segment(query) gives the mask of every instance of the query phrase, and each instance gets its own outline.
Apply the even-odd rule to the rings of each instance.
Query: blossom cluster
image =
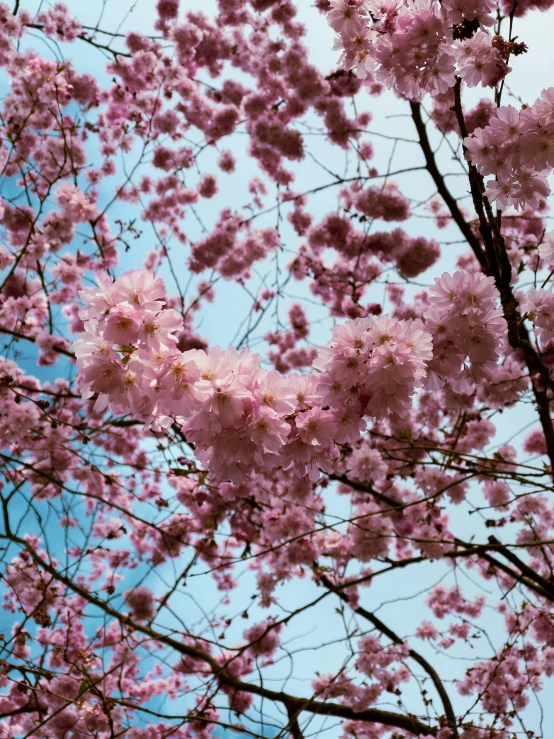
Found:
[[[259,368],[261,357],[245,349],[177,350],[177,334],[182,327],[182,319],[174,309],[164,307],[165,290],[162,280],[147,271],[132,270],[116,280],[100,274],[96,287],[83,289],[81,296],[87,305],[79,312],[85,328],[75,347],[84,398],[96,397],[94,409],[101,412],[109,405],[114,413],[130,413],[148,420],[161,430],[176,422],[214,478],[246,479],[254,470],[270,470],[278,466],[318,477],[320,467],[325,469],[338,454],[337,443],[356,442],[365,425],[364,416],[379,417],[408,410],[415,390],[422,386],[432,354],[431,336],[419,320],[395,320],[385,316],[355,319],[333,329],[333,340],[320,350],[312,365],[320,374],[286,376]]]
[[[545,352],[549,349],[554,338],[554,291],[543,286],[538,288],[533,288],[520,294],[520,305],[525,317],[533,323],[535,335],[538,341],[541,351]],[[541,266],[546,265],[549,271],[554,270],[554,230],[544,234],[542,242],[538,249],[538,253],[541,260]]]
[[[510,105],[497,108],[491,114],[487,125],[476,129],[464,140],[467,157],[483,176],[493,175],[494,179],[488,181],[486,195],[502,209],[512,206],[520,210],[526,207],[538,208],[543,205],[551,190],[547,178],[554,168],[554,88],[545,89],[532,106],[525,105],[519,110]]]
[[[369,286],[382,275],[384,265],[392,264],[402,278],[414,278],[430,268],[440,256],[440,246],[435,240],[422,237],[412,237],[400,227],[390,231],[374,231],[367,233],[355,227],[355,218],[362,222],[370,218],[391,222],[405,220],[409,215],[408,201],[399,194],[397,187],[389,183],[383,187],[362,188],[356,185],[342,188],[341,196],[345,212],[328,214],[317,223],[310,226],[311,218],[303,224],[303,228],[297,228],[297,233],[306,237],[291,265],[292,274],[300,280],[308,276],[312,277],[311,290],[316,296],[330,307],[334,315],[352,318],[381,313],[381,306],[377,303],[364,304],[363,298],[367,295]],[[337,257],[331,264],[328,260],[330,254]]]
[[[332,0],[327,20],[337,34],[335,47],[342,52],[340,62],[346,70],[355,68],[358,78],[364,79],[373,74],[406,98],[421,99],[426,92],[438,96],[454,86],[456,76],[460,77],[471,87],[479,85],[494,87],[509,73],[507,46],[501,37],[494,36],[487,29],[494,24],[493,15],[496,4],[490,0],[439,3],[434,0]]]
[[[492,278],[460,272],[442,275],[431,290],[430,307],[423,322],[419,319],[400,320],[386,316],[358,318],[334,327],[329,345],[320,348],[312,366],[316,374],[287,376],[259,368],[261,357],[245,349],[178,350],[176,334],[182,329],[182,319],[174,309],[164,307],[165,293],[163,281],[147,271],[134,270],[115,280],[100,274],[96,287],[83,290],[80,295],[87,304],[80,312],[85,331],[75,346],[84,398],[96,396],[95,409],[139,415],[161,430],[176,422],[214,477],[243,480],[254,470],[270,470],[278,466],[317,476],[320,468],[326,469],[338,452],[336,444],[356,442],[365,426],[364,417],[378,418],[409,412],[415,391],[425,384],[437,388],[450,381],[457,392],[468,392],[488,379],[497,362],[500,343],[505,327]]]
[[[489,379],[494,372],[505,341],[506,324],[502,311],[498,306],[498,293],[492,277],[486,277],[480,273],[466,273],[458,271],[453,275],[443,274],[430,289],[430,311],[426,311],[426,327],[433,337],[434,355],[429,367],[428,388],[436,389],[448,381],[456,392],[469,394]]]

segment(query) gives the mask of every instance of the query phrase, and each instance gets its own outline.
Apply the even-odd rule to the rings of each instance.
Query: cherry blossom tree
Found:
[[[548,229],[549,176],[554,166],[554,86],[530,101],[510,87],[510,74],[522,55],[542,52],[517,33],[523,16],[548,12],[550,0],[316,0],[216,0],[214,13],[191,9],[186,0],[157,0],[146,31],[132,2],[118,17],[105,1],[89,26],[90,8],[17,2],[0,5],[1,124],[0,135],[0,535],[2,611],[0,634],[0,739],[181,739],[217,736],[370,739],[513,739],[549,736],[547,697],[554,671],[554,291],[554,232]],[[328,25],[337,37],[327,70],[311,62],[308,24]],[[403,112],[401,132],[373,129],[371,108],[392,94]],[[218,347],[214,322],[235,336]],[[399,149],[412,152],[398,166]]]

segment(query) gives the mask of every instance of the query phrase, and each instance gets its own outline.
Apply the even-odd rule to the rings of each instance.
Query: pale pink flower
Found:
[[[383,460],[378,450],[363,445],[358,449],[354,450],[348,461],[349,472],[352,478],[361,482],[370,482],[377,483],[385,479],[388,470],[388,466]]]
[[[521,130],[520,115],[517,109],[510,105],[497,108],[495,112],[495,116],[491,118],[489,126],[490,130],[490,135],[497,145],[511,141],[520,134]]]
[[[538,248],[538,252],[541,258],[550,266],[554,266],[554,231],[550,231],[552,232],[545,233],[542,244]]]
[[[79,296],[89,306],[79,310],[79,317],[84,321],[98,318],[119,302],[113,291],[114,283],[113,279],[107,273],[98,273],[96,276],[97,287],[92,287],[86,288],[79,292]]]
[[[493,158],[495,150],[489,139],[490,133],[478,127],[470,136],[464,139],[464,144],[467,150],[467,157],[479,170],[481,174],[485,175],[493,173]]]
[[[165,296],[165,287],[162,278],[156,276],[152,273],[145,270],[131,270],[115,281],[113,288],[113,293],[114,299],[118,302],[126,302],[135,307],[153,311],[157,311],[162,307]]]
[[[331,0],[331,9],[327,16],[328,23],[336,32],[346,37],[349,37],[357,33],[363,25],[364,19],[362,15],[364,11],[363,7],[358,0]]]
[[[487,182],[486,189],[486,195],[491,202],[495,202],[498,208],[502,210],[506,209],[509,205],[516,205],[519,201],[517,194],[518,189],[515,183],[506,181],[497,181],[491,180]]]
[[[269,407],[261,406],[256,412],[250,425],[249,436],[256,445],[266,452],[275,453],[281,450],[285,444],[289,435],[291,428],[289,424],[283,421],[281,416]]]
[[[144,317],[138,331],[138,337],[141,343],[141,353],[148,351],[153,351],[158,352],[162,347],[167,348],[171,348],[177,343],[178,339],[174,336],[175,332],[181,331],[183,327],[183,320],[181,315],[172,309],[166,309],[155,315],[149,314]]]
[[[319,408],[315,408],[297,415],[296,424],[301,440],[306,444],[314,446],[329,446],[333,441],[335,430],[335,421],[332,414]]]
[[[256,380],[255,396],[262,405],[273,410],[282,415],[290,414],[296,406],[296,400],[294,392],[289,383],[289,378],[283,377],[279,372],[260,372]]]
[[[123,303],[111,309],[105,320],[103,328],[104,339],[112,344],[121,345],[133,345],[138,339],[141,322],[141,314],[130,305]]]

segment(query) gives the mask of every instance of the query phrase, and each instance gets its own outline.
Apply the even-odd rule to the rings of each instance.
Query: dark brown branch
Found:
[[[28,705],[23,706],[5,713],[0,713],[0,719],[7,718],[28,713],[33,713],[39,711],[45,712],[45,709],[41,709],[37,706],[28,704]]]
[[[554,471],[554,428],[550,412],[550,402],[546,387],[554,392],[554,384],[549,371],[532,345],[528,332],[518,309],[518,304],[511,286],[512,269],[505,243],[499,227],[500,215],[497,220],[493,214],[492,208],[486,196],[483,178],[474,165],[469,164],[469,178],[473,203],[479,218],[481,232],[485,246],[487,267],[484,271],[494,277],[496,286],[499,292],[504,316],[508,327],[508,341],[513,350],[521,350],[531,376],[533,393],[545,439],[551,470]],[[462,138],[468,137],[461,101],[461,80],[457,78],[455,89],[455,110]],[[538,374],[545,389],[538,388],[535,378]]]
[[[14,331],[5,328],[0,325],[0,333],[13,336],[16,340],[22,339],[28,341],[32,343],[36,343],[36,339],[34,337],[30,336]],[[62,354],[71,358],[75,360],[75,355],[71,352],[62,347],[56,346],[55,345],[51,348],[56,352]]]
[[[350,479],[345,475],[340,475],[328,474],[329,479],[340,482],[347,485],[353,489],[362,492],[368,493],[376,500],[389,506],[391,512],[397,511],[401,511],[403,508],[402,504],[398,502],[386,495],[378,492],[370,486],[362,484]]]
[[[468,163],[468,168],[470,187],[473,202],[479,221],[479,229],[483,238],[486,253],[485,264],[481,264],[482,268],[485,273],[494,275],[497,270],[497,264],[492,247],[493,243],[491,228],[485,213],[483,200],[484,186],[483,181],[473,164]],[[462,140],[467,137],[468,133],[461,104],[461,81],[458,77],[454,88],[455,102],[454,109],[456,114]],[[465,155],[466,150],[464,145],[463,150]]]
[[[516,583],[520,583],[536,594],[551,602],[554,602],[554,588],[550,587],[549,590],[544,589],[541,585],[530,579],[520,571],[514,570],[504,563],[499,561],[491,555],[489,550],[497,551],[500,554],[506,556],[507,548],[493,545],[478,545],[474,546],[460,539],[455,539],[454,543],[464,549],[444,553],[446,557],[453,558],[471,556],[477,556],[486,561],[494,568],[499,570],[513,579]]]
[[[421,114],[421,103],[410,102],[412,116],[418,135],[420,144],[426,163],[426,168],[433,180],[438,192],[444,201],[454,221],[458,226],[464,237],[471,248],[482,269],[486,272],[487,268],[486,256],[477,237],[463,215],[455,199],[447,187],[443,176],[438,169]]]
[[[298,722],[298,712],[296,712],[291,708],[287,706],[287,711],[289,719],[288,727],[293,738],[294,739],[304,739],[304,736]]]
[[[444,553],[444,557],[453,558],[475,556],[480,557],[489,563],[492,567],[496,568],[550,602],[554,602],[554,584],[550,583],[532,570],[504,545],[496,539],[488,544],[472,544],[457,538],[453,541],[460,549],[455,549]],[[392,498],[376,491],[370,486],[355,482],[344,476],[337,476],[329,475],[330,478],[341,482],[358,491],[367,493],[379,502],[388,506],[382,513],[402,513],[403,506]],[[516,566],[517,571],[492,556],[491,551],[498,553]]]
[[[456,718],[452,704],[444,686],[437,672],[424,657],[414,650],[410,648],[409,656],[422,667],[429,676],[441,700],[445,713],[448,726],[453,733],[454,737],[458,737]],[[394,644],[403,644],[403,640],[374,614],[360,606],[353,608],[354,612],[361,616],[374,625],[377,629],[391,640]],[[317,575],[321,583],[327,588],[333,592],[344,602],[350,604],[350,599],[343,589],[337,589],[324,573],[317,571]]]
[[[488,541],[497,548],[497,551],[506,559],[521,571],[524,575],[538,584],[546,591],[550,590],[552,593],[552,598],[554,601],[554,583],[543,577],[524,562],[515,554],[494,536],[489,536]]]
[[[143,634],[154,641],[170,647],[178,653],[204,662],[219,682],[237,691],[249,693],[284,705],[287,711],[296,714],[304,712],[325,716],[332,716],[348,720],[375,723],[400,729],[414,735],[425,734],[436,736],[438,729],[424,723],[412,715],[405,715],[375,708],[356,711],[349,706],[306,698],[299,698],[283,692],[272,690],[262,686],[242,681],[235,677],[210,654],[197,647],[185,644],[146,625],[132,620],[128,615],[120,613],[114,608],[60,572],[38,554],[28,542],[8,531],[3,536],[26,549],[37,566],[43,569],[72,591],[119,622],[128,629]]]
[[[118,56],[131,58],[131,53],[118,51],[111,48],[110,46],[99,43],[95,41],[84,33],[79,33],[77,38],[91,45],[96,49],[110,53],[117,62]],[[43,24],[29,23],[25,24],[25,27],[41,31],[43,30]],[[14,11],[14,16],[17,11],[19,0],[17,0],[16,8]]]

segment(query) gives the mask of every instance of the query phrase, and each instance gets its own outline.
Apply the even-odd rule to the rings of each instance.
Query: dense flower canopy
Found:
[[[550,174],[554,168],[554,86],[527,102],[507,86],[521,56],[542,51],[517,35],[521,16],[548,12],[551,2],[472,0],[316,0],[219,0],[202,12],[176,0],[157,0],[143,18],[132,1],[117,17],[101,11],[17,0],[12,8],[0,2],[0,335],[0,536],[2,615],[0,634],[0,739],[179,739],[227,736],[368,739],[514,739],[550,736],[554,718],[541,703],[554,678],[554,291],[554,231],[549,225]],[[392,98],[402,111],[402,133],[374,130],[371,111]],[[312,27],[331,31],[328,69],[312,63],[307,34]],[[395,167],[399,145],[415,148],[415,158]],[[224,327],[234,339],[214,341]]]

